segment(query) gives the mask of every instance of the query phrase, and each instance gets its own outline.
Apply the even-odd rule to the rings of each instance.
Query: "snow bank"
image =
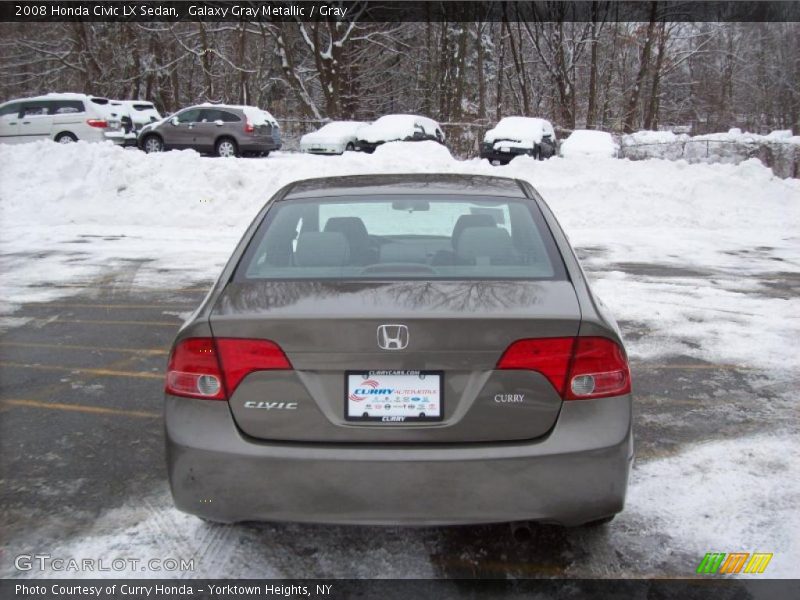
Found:
[[[393,143],[380,146],[374,154],[349,153],[337,158],[277,152],[266,159],[214,159],[187,150],[150,155],[105,144],[60,145],[43,141],[19,145],[0,145],[0,220],[4,233],[0,241],[3,275],[0,285],[6,314],[21,302],[50,300],[70,292],[53,285],[91,282],[93,278],[139,264],[129,285],[167,287],[209,281],[216,277],[251,219],[276,190],[295,179],[343,174],[417,172],[480,173],[518,177],[528,180],[543,194],[584,259],[599,292],[618,319],[642,322],[651,332],[628,346],[634,359],[680,353],[708,360],[779,369],[798,363],[792,337],[800,335],[800,300],[765,296],[758,277],[800,269],[800,181],[778,179],[755,159],[738,165],[589,158],[536,160],[521,156],[504,167],[493,167],[478,159],[458,162],[442,146],[433,142]],[[628,275],[618,265],[627,261],[710,271],[714,276],[690,280]]]
[[[641,160],[651,158],[663,158],[671,160],[685,159],[690,162],[725,163],[737,164],[755,157],[771,168],[775,174],[781,177],[800,177],[800,136],[792,136],[790,131],[776,131],[765,136],[744,132],[736,127],[726,132],[701,135],[691,137],[685,134],[677,135],[671,132],[653,131],[641,131],[621,137],[621,155],[632,160]]]
[[[579,156],[595,156],[611,158],[615,157],[618,150],[618,146],[614,141],[610,133],[601,131],[591,130],[576,130],[571,133],[569,137],[560,144],[560,153],[563,157],[568,158]]]

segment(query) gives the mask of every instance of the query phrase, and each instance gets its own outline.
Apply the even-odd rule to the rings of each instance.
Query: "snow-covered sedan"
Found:
[[[612,158],[616,156],[620,147],[614,140],[611,134],[607,132],[594,130],[574,130],[566,139],[561,142],[559,150],[559,154],[563,157],[569,158],[582,156],[599,157],[607,157]]]
[[[445,137],[440,126],[436,121],[422,116],[406,114],[395,114],[381,117],[373,123],[359,130],[356,150],[369,153],[373,153],[376,147],[387,142],[400,141],[421,141],[432,140],[444,145]]]
[[[356,144],[358,131],[369,123],[356,121],[333,121],[325,125],[318,130],[302,136],[300,142],[300,151],[306,153],[332,155],[330,154],[342,154],[346,151],[354,151]]]
[[[528,155],[541,160],[554,156],[557,151],[557,138],[552,124],[546,119],[514,116],[501,119],[495,127],[486,133],[480,151],[480,157],[487,159],[493,163],[506,164],[518,155]]]

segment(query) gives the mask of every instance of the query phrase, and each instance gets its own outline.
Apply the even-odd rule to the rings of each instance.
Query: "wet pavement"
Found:
[[[57,301],[25,305],[13,317],[28,319],[23,325],[9,328],[0,335],[0,508],[1,549],[0,575],[15,575],[10,556],[71,543],[102,525],[113,535],[115,511],[139,507],[144,516],[122,524],[146,522],[135,535],[150,536],[161,552],[189,553],[198,560],[195,575],[223,576],[230,565],[238,565],[230,576],[247,574],[246,562],[253,553],[268,554],[271,571],[256,576],[386,576],[380,572],[364,573],[358,569],[384,564],[392,575],[398,573],[394,558],[406,563],[408,576],[438,577],[659,576],[682,576],[695,556],[677,551],[671,558],[644,559],[648,551],[667,539],[656,531],[642,545],[617,549],[609,528],[573,529],[539,525],[515,531],[508,525],[413,529],[276,524],[209,525],[178,514],[170,507],[165,475],[161,408],[164,371],[168,347],[183,317],[194,309],[207,291],[203,284],[181,289],[136,288],[124,272],[69,287],[72,294]],[[782,399],[785,384],[743,366],[710,363],[677,354],[664,359],[633,362],[637,462],[645,463],[675,454],[690,443],[765,432],[788,410]],[[604,267],[643,277],[704,277],[709,274],[697,270],[627,262]],[[764,276],[763,289],[778,297],[797,295],[798,275],[787,272],[786,277]],[[645,324],[622,320],[623,333],[630,342],[651,335]],[[371,561],[349,566],[343,548],[373,555]],[[592,555],[600,548],[606,553],[600,562]],[[191,537],[183,530],[189,522],[194,529]]]

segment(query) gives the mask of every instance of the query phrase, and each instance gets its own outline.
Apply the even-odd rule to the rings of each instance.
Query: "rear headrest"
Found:
[[[339,232],[350,238],[368,238],[368,233],[364,223],[360,217],[332,217],[327,220],[324,229],[325,232]]]
[[[349,261],[349,245],[344,235],[337,232],[306,232],[299,235],[294,255],[295,265],[312,267],[329,266],[343,266]]]
[[[465,229],[473,227],[496,227],[496,223],[493,217],[487,214],[469,214],[465,215],[461,215],[456,222],[452,235],[452,244],[454,248],[457,248],[459,239]]]
[[[474,261],[478,257],[492,259],[507,259],[513,256],[513,243],[507,230],[502,227],[467,227],[460,236],[456,250],[457,255],[461,258]]]

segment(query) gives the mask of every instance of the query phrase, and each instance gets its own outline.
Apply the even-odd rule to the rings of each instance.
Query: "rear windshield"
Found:
[[[566,278],[562,261],[548,228],[537,206],[531,200],[487,197],[386,195],[375,197],[336,197],[277,201],[266,213],[237,268],[236,280],[401,279],[441,280],[446,279],[523,279],[562,280]]]

